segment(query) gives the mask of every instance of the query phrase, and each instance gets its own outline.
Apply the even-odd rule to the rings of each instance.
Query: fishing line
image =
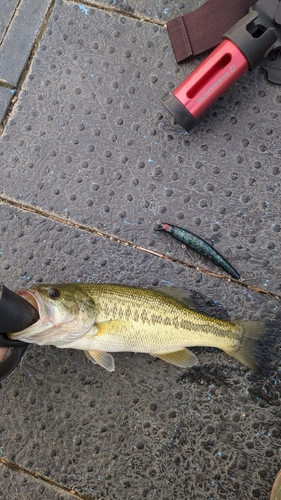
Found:
[[[100,97],[99,92],[92,82],[85,73],[85,69],[81,68],[78,62],[72,57],[70,52],[66,44],[62,34],[55,18],[54,19],[54,23],[61,39],[67,56],[69,60],[72,64],[78,68],[83,76],[82,80],[86,81],[88,85],[94,93],[97,99],[100,109],[104,113],[107,124],[110,131],[112,135],[113,140],[116,139],[116,146],[120,155],[121,160],[122,164],[126,165],[129,175],[132,181],[137,177],[132,174],[132,165],[128,164],[128,158],[121,148],[118,137],[111,123],[105,108]],[[153,207],[153,204],[155,204],[155,199],[151,200],[145,198],[141,191],[139,183],[134,186],[138,191],[143,204],[143,209],[147,209],[152,213],[156,223],[160,222],[161,218],[157,212]],[[197,215],[200,219],[206,217],[205,214],[199,215],[198,210],[192,209],[192,207],[189,207],[188,211],[193,213]],[[217,218],[216,216],[214,221],[210,221],[207,217],[208,226],[210,224],[215,224]],[[176,193],[179,191],[176,187],[172,189]],[[100,54],[95,54],[95,56],[101,58]],[[226,187],[229,186],[226,184],[222,184]],[[147,208],[147,201],[150,204]],[[202,227],[207,227],[203,223]],[[199,193],[195,190],[198,194],[202,194]]]
[[[70,62],[71,63],[78,68],[83,76],[82,80],[85,78],[89,86],[93,91],[97,98],[100,108],[104,112],[108,126],[111,132],[113,137],[116,137],[116,145],[123,162],[126,166],[131,179],[135,179],[132,172],[132,167],[127,163],[127,159],[124,153],[123,154],[119,143],[118,138],[114,131],[97,91],[92,84],[91,80],[84,73],[85,69],[81,68],[78,63],[74,60],[69,51],[59,27],[54,16],[52,20],[58,32],[60,38],[65,49],[66,54]],[[200,227],[205,229],[208,228],[211,232],[210,224],[215,224],[219,218],[219,216],[215,216],[215,220],[211,220],[205,215],[200,213],[200,209],[196,209],[196,210],[189,206],[188,209],[188,213],[192,212],[201,220],[203,225],[199,224]],[[161,221],[161,219],[153,207],[155,200],[145,200],[139,185],[136,186],[143,204],[143,207],[152,213],[157,223]],[[272,212],[263,214],[262,220],[265,219],[270,221],[270,217],[280,216],[280,214]],[[238,137],[244,138],[242,137],[237,130],[234,134]],[[102,55],[95,53],[95,57],[102,58]],[[145,22],[152,22],[148,19],[140,19]],[[75,166],[76,171],[81,172],[79,168]],[[22,166],[25,164],[20,162],[17,164]],[[173,187],[173,191],[177,193],[177,189]],[[173,220],[169,220],[166,222],[176,222]],[[266,229],[262,236],[268,232]],[[192,190],[198,193],[198,191],[193,188]],[[224,225],[228,225],[227,220],[226,220]],[[248,242],[246,241],[241,244],[248,244]],[[17,156],[14,160],[18,162]],[[59,73],[58,69],[54,74]],[[115,14],[120,14],[120,12],[115,12]],[[206,236],[210,239],[213,239],[209,236]],[[99,5],[97,9],[101,9]],[[204,219],[206,219],[206,223],[204,223]],[[256,73],[254,78],[257,78]],[[99,158],[98,153],[96,158]],[[150,205],[147,207],[147,202]],[[123,15],[127,15],[124,12]],[[255,87],[254,90],[256,92]]]
[[[85,69],[82,69],[72,56],[68,49],[58,25],[54,18],[54,23],[64,46],[67,56],[71,63],[78,68],[86,81],[94,93],[97,98],[98,103],[101,109],[105,116],[105,118],[113,139],[116,138],[116,145],[121,157],[121,162],[126,166],[132,181],[134,181],[136,177],[132,173],[132,166],[127,164],[128,157],[122,151],[119,142],[118,137],[113,128],[111,124],[107,114],[105,108],[102,103],[99,93],[85,73]],[[156,222],[159,220],[159,216],[153,208],[152,204],[154,203],[154,200],[150,201],[145,199],[141,192],[140,188],[139,183],[134,186],[135,188],[136,186],[143,204],[144,209],[148,210],[152,213],[154,217]],[[148,201],[149,205],[150,206],[146,207]]]
[[[96,98],[101,111],[103,112],[108,128],[112,135],[112,141],[116,143],[117,149],[120,155],[121,164],[125,165],[130,177],[138,191],[143,206],[142,210],[150,211],[158,225],[161,219],[154,206],[155,204],[155,198],[151,200],[145,198],[141,190],[140,184],[135,182],[136,176],[133,175],[132,170],[132,163],[128,163],[128,158],[124,152],[125,148],[123,148],[123,152],[120,144],[118,135],[116,134],[104,105],[103,104],[99,92],[85,72],[85,68],[81,68],[79,64],[71,55],[71,53],[66,44],[59,26],[55,18],[54,19],[54,23],[65,50],[66,55],[71,64],[79,70],[81,75],[81,80],[86,82]],[[204,213],[200,216],[197,209],[197,211],[189,207],[189,211],[195,213],[200,220],[205,218]],[[216,221],[212,222],[207,219],[208,225],[216,223]],[[95,57],[101,58],[100,54],[95,54]],[[172,190],[178,192],[177,187]],[[204,227],[204,221],[203,223],[201,227]],[[248,242],[244,241],[247,245]],[[217,216],[215,220],[218,220]],[[75,35],[74,36],[74,42],[75,40]],[[225,188],[226,184],[224,184]]]
[[[80,71],[83,76],[82,81],[86,81],[88,85],[94,93],[97,99],[100,109],[104,113],[107,124],[110,131],[113,139],[116,138],[116,146],[121,157],[121,161],[127,168],[127,170],[132,181],[134,181],[136,177],[132,174],[132,165],[129,165],[127,161],[128,158],[121,148],[118,137],[111,123],[105,108],[102,102],[100,97],[99,92],[92,82],[85,73],[85,68],[81,68],[75,59],[73,59],[64,39],[56,20],[54,18],[54,23],[57,30],[62,41],[62,43],[65,49],[66,55],[72,65],[77,67]],[[161,221],[161,217],[153,207],[155,200],[150,200],[145,198],[142,193],[139,183],[135,187],[137,188],[141,200],[143,205],[143,210],[147,209],[151,212],[157,224]],[[199,215],[198,210],[188,207],[188,214],[192,213],[201,219],[207,218],[206,219],[207,224],[215,224],[216,216],[214,221],[210,221],[206,215],[202,214]],[[181,193],[181,191],[174,187],[173,188],[174,194]],[[95,54],[95,57],[102,58],[102,56],[98,54]],[[202,226],[204,228],[209,227],[203,223]],[[198,194],[202,194],[195,190],[197,189],[192,189]],[[149,205],[147,208],[147,201]]]

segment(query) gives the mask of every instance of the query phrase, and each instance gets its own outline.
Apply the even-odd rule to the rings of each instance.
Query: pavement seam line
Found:
[[[52,0],[51,3],[43,20],[37,36],[35,40],[29,56],[26,62],[18,83],[18,85],[14,97],[17,98],[22,89],[22,86],[25,80],[33,59],[37,50],[39,44],[44,34],[56,2],[56,0]],[[97,4],[91,4],[87,2],[82,2],[82,4],[90,8],[103,11],[136,20],[156,25],[163,27],[167,26],[166,22],[162,22],[145,16],[139,16],[135,14],[125,13],[112,7],[107,7]],[[16,100],[11,102],[0,125],[0,136],[1,136],[15,104]],[[20,2],[19,0],[13,16],[5,33],[5,36],[17,12]],[[78,0],[69,0],[67,1],[63,0],[64,3],[72,3],[75,5],[82,5]],[[7,86],[5,81],[3,86]]]
[[[0,49],[1,51],[1,47],[8,32],[11,24],[13,21],[18,11],[19,5],[20,7],[21,0],[18,0],[18,2],[15,8],[12,16],[3,34],[0,44]]]
[[[123,151],[119,143],[118,136],[113,125],[110,120],[103,104],[96,86],[95,87],[86,75],[86,81],[88,85],[92,90],[96,97],[99,105],[106,118],[107,125],[112,134],[116,139],[116,145],[122,159],[122,163],[127,166],[126,167],[130,177],[133,182],[135,177],[132,173],[132,165],[128,164],[127,165],[126,147]],[[77,67],[80,72],[83,73],[83,69],[76,61],[72,59],[71,55],[64,40],[60,29],[55,19],[54,21],[55,26],[61,38],[63,46],[65,47],[66,55],[69,59],[70,63]],[[153,208],[153,201],[149,201],[149,209],[153,215],[156,222],[159,220],[159,216]],[[137,187],[140,197],[145,205],[146,199],[142,193],[139,185],[137,183]]]
[[[124,246],[135,249],[160,258],[167,261],[184,267],[190,269],[218,278],[224,281],[231,282],[244,288],[267,296],[271,298],[280,300],[281,296],[269,291],[253,285],[248,284],[242,281],[242,279],[236,280],[195,265],[189,264],[185,262],[158,252],[135,244],[135,243],[121,239],[108,233],[100,231],[85,224],[80,223],[76,221],[53,213],[49,211],[34,207],[27,203],[17,201],[7,196],[0,195],[0,203],[14,207],[25,212],[36,214],[36,215],[60,224],[75,228],[87,233],[95,235],[107,240],[113,241]]]
[[[12,90],[16,90],[16,86],[15,88],[11,83],[10,85],[7,81],[0,79],[0,87],[8,88],[8,89]]]
[[[146,16],[142,16],[140,15],[122,11],[110,6],[104,6],[97,3],[90,3],[86,1],[72,0],[63,0],[66,4],[72,3],[78,5],[84,5],[87,7],[94,9],[98,9],[106,12],[115,14],[135,20],[148,23],[151,24],[157,25],[162,27],[166,27],[167,23],[154,19],[149,18],[151,17]]]
[[[22,87],[24,83],[29,72],[30,67],[36,53],[39,45],[45,33],[46,29],[48,23],[55,5],[56,0],[52,0],[48,8],[45,16],[42,21],[41,25],[36,36],[28,58],[25,63],[24,67],[20,76],[16,90],[13,97],[18,98],[19,93],[22,91]],[[5,126],[8,120],[9,119],[15,103],[17,100],[11,101],[9,106],[0,125],[0,138],[4,130]],[[11,89],[15,89],[15,87],[11,87]]]
[[[19,93],[21,92],[23,84],[29,71],[33,59],[39,43],[41,40],[46,28],[55,4],[55,0],[52,0],[37,36],[35,40],[29,57],[26,63],[19,81],[18,86],[8,109],[0,127],[0,135],[1,135],[13,109],[14,104],[17,102]],[[82,4],[97,10],[113,12],[117,15],[123,15],[123,13],[113,8],[107,8],[97,5],[89,4],[87,1]],[[88,83],[96,94],[101,108],[105,113],[105,111],[96,89],[92,85],[88,79]],[[122,151],[116,136],[117,146],[125,164],[126,162],[126,156]],[[142,20],[153,24],[157,24],[164,27],[164,24],[147,18]],[[159,218],[152,206],[152,202],[150,202],[150,209],[157,222]],[[107,123],[113,135],[117,135],[116,134],[107,116]],[[140,20],[140,17],[131,14],[126,16],[136,20]],[[75,0],[71,2],[66,2],[75,5],[81,5]],[[57,29],[61,36],[62,36],[55,19],[54,21]],[[132,177],[131,168],[127,165],[130,177]],[[73,62],[67,49],[66,47],[66,51],[71,62]],[[140,188],[138,187],[139,192],[144,202],[145,200],[141,194]],[[77,64],[75,65],[81,70],[80,66]],[[64,41],[62,37],[62,41],[65,46]]]
[[[82,500],[90,500],[90,498],[86,496],[81,494],[75,490],[71,488],[68,488],[60,484],[60,483],[38,473],[31,471],[30,470],[15,463],[13,463],[3,458],[0,458],[0,463],[1,463],[5,466],[13,470],[15,470],[19,472],[22,472],[36,479],[38,479],[48,484],[49,485],[54,486],[68,493],[74,497],[74,498],[78,498]]]
[[[86,225],[78,223],[78,222],[55,215],[53,213],[38,209],[34,209],[31,205],[17,202],[7,197],[0,197],[4,203],[8,203],[17,207],[25,211],[29,211],[46,218],[51,219],[59,223],[75,227],[83,231],[87,231],[88,233],[95,234],[105,239],[113,240],[117,243],[139,250],[177,264],[187,268],[202,272],[203,273],[229,282],[233,282],[240,285],[249,290],[263,294],[276,299],[281,299],[280,295],[274,293],[256,286],[246,284],[243,279],[235,280],[196,265],[186,263],[177,259],[155,251],[145,248],[103,232],[101,232]],[[55,4],[55,0],[52,0],[34,43],[28,59],[19,81],[18,87],[14,97],[16,97],[21,90],[32,61],[38,46],[43,36]],[[137,20],[140,20],[159,25],[164,26],[164,24],[150,19],[144,19],[139,16],[122,12],[110,7],[103,7],[97,4],[89,4],[87,1],[82,3],[88,7],[121,15]],[[3,129],[8,119],[13,107],[13,102],[8,110],[4,121]],[[73,0],[67,2],[75,5],[79,5],[77,0]],[[152,211],[153,215],[157,215]]]

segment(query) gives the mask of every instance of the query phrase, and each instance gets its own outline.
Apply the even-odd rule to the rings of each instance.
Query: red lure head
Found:
[[[158,227],[154,229],[157,231],[162,231],[171,232],[172,228],[168,223],[164,223],[158,222]]]

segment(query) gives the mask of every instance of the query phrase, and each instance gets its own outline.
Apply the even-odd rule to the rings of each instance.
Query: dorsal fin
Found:
[[[164,287],[159,287],[153,288],[153,290],[161,293],[175,300],[185,307],[189,309],[198,311],[201,307],[193,301],[188,295],[187,291],[182,288],[178,287],[170,286],[162,286]]]

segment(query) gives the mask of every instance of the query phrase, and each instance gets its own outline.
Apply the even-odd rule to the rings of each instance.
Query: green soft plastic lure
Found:
[[[186,230],[170,224],[166,223],[160,223],[158,228],[156,230],[164,231],[183,243],[188,247],[195,251],[209,260],[222,269],[235,279],[239,279],[240,275],[226,259],[216,250],[209,244],[204,240],[193,233]]]

